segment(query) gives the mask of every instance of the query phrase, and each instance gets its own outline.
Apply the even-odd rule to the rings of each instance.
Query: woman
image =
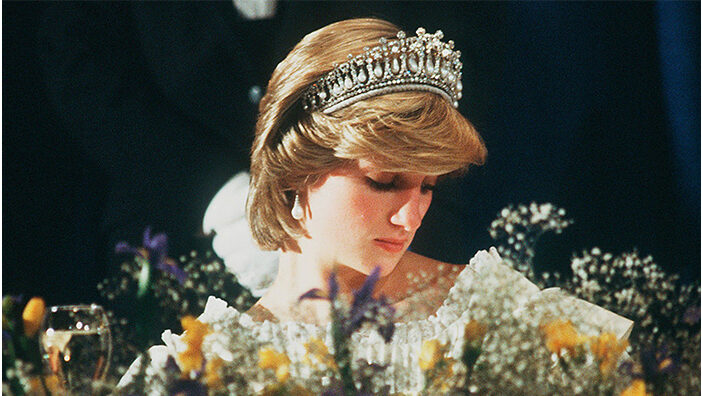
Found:
[[[400,318],[407,318],[401,302],[412,294],[421,293],[428,301],[423,313],[430,314],[439,306],[456,271],[455,267],[406,251],[432,201],[432,191],[440,178],[465,172],[470,165],[484,163],[487,151],[476,129],[455,109],[462,90],[460,53],[453,50],[453,42],[442,43],[442,33],[428,34],[419,28],[416,36],[408,36],[391,23],[377,19],[352,19],[331,24],[307,35],[275,69],[262,100],[251,157],[251,178],[247,212],[254,239],[265,250],[281,249],[278,274],[273,284],[249,313],[257,320],[302,321],[321,324],[328,321],[329,303],[317,301],[298,302],[299,296],[313,288],[324,288],[330,273],[335,272],[343,292],[357,289],[375,267],[381,268],[376,293],[385,295],[396,304]],[[410,284],[408,276],[424,274],[420,283]]]
[[[568,316],[589,333],[612,331],[619,338],[627,338],[632,322],[591,304],[562,295],[557,289],[543,291],[503,263],[496,250],[478,252],[468,266],[453,266],[406,251],[431,203],[433,187],[443,178],[465,172],[470,165],[483,163],[487,152],[477,131],[455,108],[461,96],[461,64],[451,42],[441,43],[442,33],[428,34],[419,28],[416,36],[408,37],[392,24],[378,19],[356,19],[333,23],[306,36],[276,68],[261,103],[253,148],[247,212],[254,240],[265,250],[281,250],[275,282],[245,315],[212,296],[199,320],[212,325],[213,332],[201,345],[205,358],[237,362],[237,367],[257,366],[250,353],[241,353],[252,345],[273,345],[284,351],[291,361],[305,361],[309,340],[322,339],[330,345],[329,302],[317,300],[300,300],[301,295],[314,288],[325,289],[330,275],[335,273],[342,295],[359,288],[377,267],[380,274],[374,294],[387,296],[396,308],[398,324],[390,342],[365,328],[353,334],[354,355],[389,368],[385,380],[391,391],[418,392],[424,381],[417,363],[423,340],[445,340],[453,347],[462,345],[464,329],[470,320],[494,324],[491,330],[499,330],[504,323],[537,322],[542,318]],[[178,356],[187,348],[181,338],[166,330],[162,337],[166,345],[149,349],[154,376],[164,376],[168,356]],[[119,386],[129,384],[141,368],[141,360],[134,363]],[[453,348],[449,355],[457,359],[461,350]],[[537,313],[542,305],[553,309]]]

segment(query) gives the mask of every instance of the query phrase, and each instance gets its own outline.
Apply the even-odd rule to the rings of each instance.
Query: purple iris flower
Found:
[[[380,276],[380,267],[376,267],[366,279],[361,287],[357,290],[353,292],[353,299],[350,311],[346,314],[342,314],[340,318],[340,325],[345,336],[349,336],[367,322],[377,324],[379,332],[386,342],[389,342],[394,332],[394,324],[392,320],[395,310],[390,304],[388,300],[383,296],[378,299],[373,298],[372,294],[376,284]],[[329,296],[325,295],[320,289],[312,289],[301,296],[298,300],[309,299],[326,299],[333,302],[337,297],[339,288],[335,274],[331,274],[328,282],[329,290]]]
[[[335,273],[331,273],[328,280],[329,292],[329,299],[332,300],[336,299],[338,294],[339,288]]]
[[[362,313],[363,307],[369,303],[372,299],[372,293],[375,286],[379,278],[380,274],[380,268],[376,266],[371,273],[366,279],[361,287],[357,290],[353,292],[354,298],[352,306],[352,312]]]
[[[380,268],[376,267],[365,281],[361,288],[354,292],[354,298],[351,309],[346,331],[349,335],[360,328],[366,322],[378,324],[378,331],[387,343],[389,342],[394,332],[394,324],[392,320],[395,310],[389,303],[385,296],[381,296],[378,300],[372,297],[372,293],[380,276]]]
[[[147,227],[144,232],[143,241],[143,249],[135,248],[123,241],[118,243],[115,248],[115,252],[119,254],[133,254],[147,260],[152,268],[154,267],[171,274],[174,275],[180,284],[184,283],[187,277],[186,273],[171,259],[167,257],[168,245],[168,240],[166,234],[160,233],[152,236],[151,231],[151,227]]]
[[[335,300],[338,294],[339,287],[334,272],[329,277],[328,282],[329,292],[328,294],[318,288],[314,288],[309,290],[299,297],[298,301],[306,299],[323,299],[331,301]]]

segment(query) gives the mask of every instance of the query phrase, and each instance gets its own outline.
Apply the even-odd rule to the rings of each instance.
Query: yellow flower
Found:
[[[64,390],[62,386],[59,377],[55,374],[51,374],[44,377],[45,384],[51,395],[60,395],[65,393],[65,388]]]
[[[336,368],[336,363],[332,355],[330,354],[326,345],[321,339],[314,337],[310,339],[310,341],[304,344],[306,351],[303,362],[311,366],[317,365],[312,361],[311,357],[315,357],[316,361],[327,367],[332,368]]]
[[[44,377],[44,382],[46,385],[46,387],[52,395],[59,395],[65,392],[61,385],[58,375],[54,374],[50,374],[45,376]]]
[[[598,337],[593,337],[590,346],[592,353],[600,363],[600,370],[603,375],[608,375],[615,366],[622,352],[627,348],[628,344],[627,340],[619,341],[614,333],[603,333]]]
[[[453,375],[453,367],[456,360],[444,356],[448,351],[448,346],[435,339],[424,341],[419,356],[419,365],[422,370],[426,372],[425,377],[426,385],[427,389],[433,387],[437,387],[442,394],[447,392],[449,388],[449,381]]]
[[[191,370],[201,370],[203,360],[202,351],[202,345],[204,338],[210,331],[209,326],[201,322],[192,316],[187,316],[181,319],[181,324],[185,332],[183,340],[187,346],[186,350],[178,355],[183,377],[187,377]]]
[[[24,327],[24,332],[27,337],[31,337],[35,334],[39,327],[43,318],[45,309],[45,303],[43,299],[39,297],[33,297],[26,305],[23,311],[22,315]]]
[[[259,351],[259,367],[262,369],[273,369],[279,382],[285,382],[289,376],[289,370],[290,360],[286,354],[277,352],[274,348],[264,348]]]
[[[661,361],[660,364],[658,366],[658,370],[661,371],[666,369],[673,364],[673,362],[672,358],[668,357]]]
[[[479,322],[474,320],[472,320],[465,325],[464,335],[467,340],[478,340],[482,341],[487,331],[487,327]]]
[[[434,339],[435,340],[426,340],[423,344],[419,356],[419,364],[420,368],[424,371],[430,370],[434,368],[439,360],[442,358],[446,350],[446,345],[440,343],[438,340]]]
[[[43,377],[43,385],[42,382],[42,378],[38,375],[33,375],[26,379],[25,390],[27,395],[36,396],[67,396],[68,392],[61,383],[57,375],[51,374]]]
[[[466,324],[464,331],[464,337],[465,341],[477,346],[481,345],[484,338],[487,332],[487,327],[479,322],[474,320],[472,320]]]
[[[623,390],[620,394],[620,396],[648,396],[652,394],[646,392],[646,386],[644,380],[640,379],[635,379],[630,385],[630,386]]]
[[[568,352],[570,356],[575,356],[576,348],[588,339],[578,334],[570,320],[566,321],[562,320],[556,320],[539,326],[545,337],[546,346],[550,352],[557,354],[560,358],[564,350]]]
[[[446,394],[450,387],[449,382],[454,374],[453,367],[457,361],[451,358],[443,358],[436,367],[437,371],[435,375],[433,382],[432,380],[433,385],[439,384],[439,389],[442,394]]]
[[[209,390],[219,389],[225,387],[219,374],[220,369],[225,362],[220,358],[214,358],[207,361],[205,368],[205,382]]]

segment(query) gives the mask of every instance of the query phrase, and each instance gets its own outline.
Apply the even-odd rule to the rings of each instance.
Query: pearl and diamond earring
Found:
[[[299,196],[300,195],[296,193],[294,201],[294,204],[291,210],[291,213],[292,217],[296,220],[300,220],[302,219],[304,214],[303,209],[300,202]]]

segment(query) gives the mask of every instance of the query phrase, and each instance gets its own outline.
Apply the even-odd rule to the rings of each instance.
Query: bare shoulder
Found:
[[[432,285],[436,285],[443,280],[449,281],[452,285],[458,275],[466,266],[465,264],[451,264],[437,260],[411,252],[407,252],[398,265],[399,269],[403,272],[419,276],[419,278],[424,278],[426,282]]]
[[[424,318],[434,313],[446,298],[458,275],[466,266],[447,263],[410,252],[407,252],[390,275],[388,280],[381,289],[381,293],[391,297],[398,314],[398,321],[405,321]]]

